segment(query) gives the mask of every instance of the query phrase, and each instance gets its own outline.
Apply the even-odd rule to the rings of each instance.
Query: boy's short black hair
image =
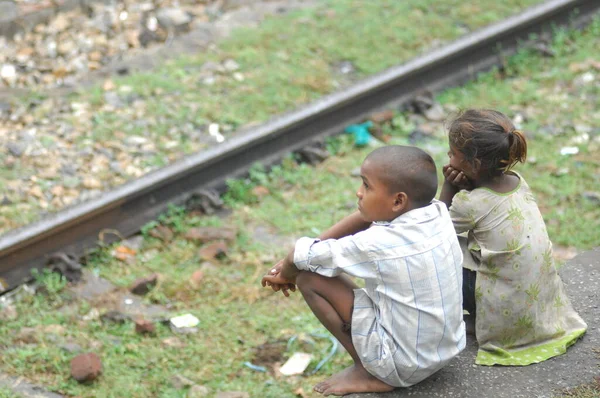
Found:
[[[378,148],[371,152],[365,159],[377,165],[380,173],[379,177],[383,183],[387,186],[390,192],[405,192],[409,198],[415,205],[415,207],[421,207],[430,203],[436,195],[438,183],[436,167],[432,157],[424,151],[416,147],[395,145],[391,145]]]

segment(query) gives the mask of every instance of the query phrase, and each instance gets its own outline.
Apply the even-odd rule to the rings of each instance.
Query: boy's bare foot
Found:
[[[395,388],[380,380],[370,374],[360,365],[355,364],[336,374],[315,386],[314,390],[326,396],[332,395],[341,396],[352,393],[369,392],[386,392],[391,391]]]

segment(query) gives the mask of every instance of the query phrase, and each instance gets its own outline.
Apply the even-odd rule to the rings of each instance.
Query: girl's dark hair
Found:
[[[491,176],[498,176],[509,170],[518,162],[525,163],[527,152],[527,145],[524,133],[515,128],[511,120],[505,115],[498,111],[483,109],[469,109],[459,113],[449,124],[449,138],[450,144],[461,152],[467,161],[474,165],[477,161],[481,162],[481,167]]]

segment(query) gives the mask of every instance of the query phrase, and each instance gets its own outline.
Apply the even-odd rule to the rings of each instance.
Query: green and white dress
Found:
[[[476,335],[479,345],[476,363],[482,365],[527,365],[540,362],[563,353],[586,331],[587,325],[572,308],[556,269],[552,254],[552,246],[541,214],[529,187],[520,175],[513,173],[521,181],[514,191],[503,194],[484,188],[478,188],[471,191],[462,190],[453,197],[450,214],[458,234],[468,232],[466,247],[463,246],[464,259],[463,266],[477,272],[475,296],[476,302]]]

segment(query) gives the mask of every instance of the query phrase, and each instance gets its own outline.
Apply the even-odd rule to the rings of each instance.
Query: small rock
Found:
[[[99,357],[94,353],[87,353],[78,355],[71,360],[71,376],[80,383],[92,381],[96,379],[102,372],[102,363]]]
[[[135,251],[139,251],[142,246],[144,242],[144,238],[143,235],[135,235],[123,241],[122,242],[123,246],[127,247]]]
[[[82,320],[86,321],[90,321],[98,319],[100,316],[98,309],[94,308],[92,308],[86,315],[82,316]]]
[[[195,383],[194,382],[179,374],[175,374],[171,379],[171,384],[172,384],[174,388],[179,389],[183,389],[183,388],[195,385]]]
[[[166,30],[175,30],[179,28],[186,27],[192,20],[192,15],[185,11],[179,8],[171,7],[166,7],[168,8],[163,8],[157,11],[156,17],[158,24]]]
[[[103,184],[97,179],[93,177],[85,177],[83,180],[82,184],[84,188],[92,190],[93,189],[101,189],[103,188]]]
[[[348,74],[349,74],[355,71],[355,68],[352,62],[348,61],[343,61],[338,65],[338,69],[340,73],[345,75]]]
[[[15,339],[15,342],[20,342],[26,344],[33,344],[37,342],[37,336],[36,338],[37,333],[35,328],[28,327],[24,327],[19,330],[19,331]]]
[[[423,114],[428,120],[433,121],[443,121],[446,117],[446,115],[444,110],[442,106],[438,103],[434,103],[430,108],[425,110]]]
[[[119,311],[113,310],[112,310],[105,313],[100,316],[101,321],[107,323],[112,323],[123,324],[130,320],[130,316],[123,313]]]
[[[0,307],[0,320],[5,321],[11,321],[17,319],[18,315],[18,313],[14,305],[8,304],[8,305]]]
[[[24,144],[15,142],[10,142],[6,144],[6,147],[10,154],[16,157],[21,157],[27,147]]]
[[[184,236],[186,239],[196,241],[202,243],[217,240],[233,241],[236,238],[237,232],[235,229],[228,227],[199,227],[197,228],[192,228],[186,232]]]
[[[231,72],[239,69],[239,65],[235,60],[231,59],[228,59],[223,62],[223,66],[225,69],[226,70]]]
[[[187,396],[187,398],[202,398],[208,396],[210,392],[210,390],[206,387],[202,385],[193,385],[189,390]]]
[[[135,322],[135,329],[136,333],[143,334],[151,334],[155,333],[156,329],[154,324],[152,321],[144,319],[136,319]]]
[[[200,257],[204,260],[220,259],[226,257],[228,248],[225,242],[221,241],[217,241],[206,245],[201,248],[198,253]]]
[[[269,189],[263,186],[257,186],[252,189],[252,193],[257,197],[260,198],[269,195],[270,193]]]
[[[107,104],[115,108],[120,108],[124,106],[125,105],[118,94],[116,92],[112,91],[108,91],[104,93],[104,99]]]
[[[161,341],[163,345],[164,345],[171,348],[181,348],[185,347],[185,343],[180,340],[179,338],[175,337],[168,337],[170,338],[166,338]]]
[[[600,193],[596,192],[586,191],[587,192],[583,192],[582,196],[587,200],[596,204],[600,205]]]
[[[249,393],[245,392],[235,391],[230,391],[228,392],[218,392],[215,396],[215,398],[250,398],[250,397]]]
[[[174,235],[172,230],[168,227],[163,225],[159,225],[149,231],[149,235],[156,238],[166,242],[168,242],[172,240]]]
[[[369,118],[373,123],[380,124],[385,124],[383,123],[389,122],[394,118],[395,114],[396,113],[392,110],[386,110],[372,114]]]
[[[130,290],[133,294],[140,295],[144,295],[148,293],[157,283],[158,279],[158,274],[155,273],[151,275],[137,280],[131,285]]]
[[[196,270],[192,275],[190,279],[191,284],[195,287],[199,287],[201,283],[204,278],[204,272],[200,269],[198,270]]]
[[[43,331],[48,334],[63,335],[65,334],[66,330],[62,325],[54,324],[50,325],[48,325],[44,327]]]
[[[68,342],[59,345],[60,348],[65,351],[72,354],[76,354],[82,351],[82,347],[75,343],[72,343]]]

